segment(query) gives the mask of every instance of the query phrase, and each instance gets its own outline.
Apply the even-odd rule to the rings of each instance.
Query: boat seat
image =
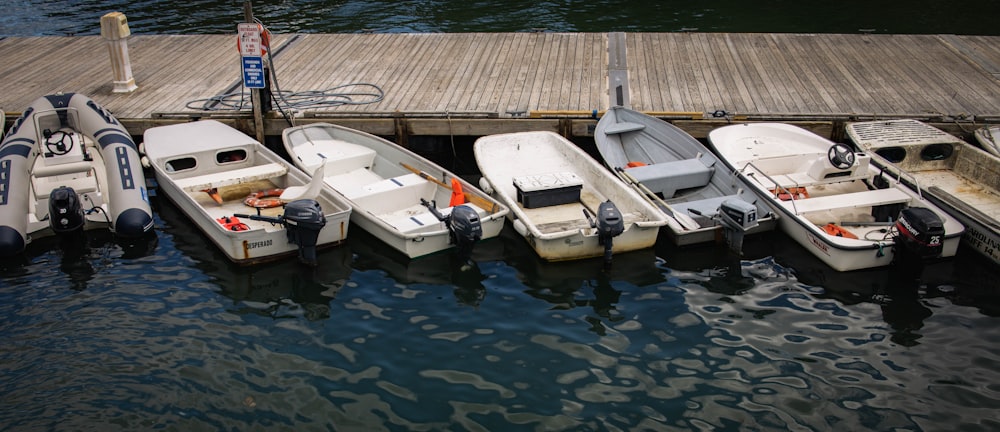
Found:
[[[68,179],[62,179],[49,177],[35,178],[32,179],[32,185],[35,191],[36,199],[44,199],[49,197],[51,191],[61,186],[71,187],[77,194],[89,193],[98,191],[97,177],[92,175]]]
[[[787,209],[799,215],[809,213],[840,209],[867,207],[882,205],[904,203],[911,201],[913,197],[896,188],[888,188],[856,192],[784,201],[780,204]]]
[[[660,193],[665,199],[673,196],[677,190],[704,186],[708,184],[714,172],[714,160],[707,165],[700,157],[628,168],[624,169],[638,181],[655,193]]]
[[[435,231],[443,228],[435,215],[431,213],[429,209],[421,206],[423,210],[418,210],[411,215],[401,214],[403,215],[395,215],[385,218],[385,222],[394,227],[402,233],[407,234],[430,231]],[[451,210],[449,207],[444,209],[437,209],[441,214],[445,216],[449,215]]]
[[[207,189],[215,188],[264,180],[280,176],[285,175],[288,171],[286,166],[276,163],[268,163],[270,164],[260,165],[179,179],[174,180],[178,187],[189,192],[195,192]]]
[[[422,232],[435,231],[446,227],[439,225],[439,219],[425,207],[421,206],[422,211],[412,207],[397,215],[393,215],[383,218],[386,222],[404,234],[409,234]],[[469,207],[476,211],[480,218],[486,217],[486,213],[483,209],[471,204],[462,204]],[[437,208],[438,212],[447,217],[452,211],[453,207],[448,207],[444,208]]]
[[[620,134],[628,132],[637,131],[644,129],[645,125],[639,123],[627,122],[621,122],[612,125],[606,128],[604,132],[608,135]]]
[[[411,173],[362,186],[355,196],[347,196],[356,203],[357,207],[364,209],[374,214],[382,214],[395,211],[400,208],[400,203],[419,203],[420,197],[429,201],[434,198],[436,186],[417,175]]]
[[[676,212],[686,213],[690,215],[698,215],[688,210],[693,210],[699,213],[703,216],[710,218],[717,214],[720,207],[723,202],[729,199],[742,199],[738,193],[731,195],[721,196],[683,202],[670,203],[671,208]]]

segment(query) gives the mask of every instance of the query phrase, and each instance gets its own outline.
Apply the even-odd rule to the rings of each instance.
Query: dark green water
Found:
[[[50,240],[35,242],[21,261],[0,263],[0,430],[235,430],[721,430],[869,430],[984,431],[1000,429],[1000,271],[963,247],[957,258],[929,265],[918,279],[906,269],[833,273],[780,232],[748,238],[742,258],[712,245],[679,250],[662,240],[655,249],[617,256],[608,273],[595,260],[555,264],[542,263],[512,229],[475,249],[476,267],[466,272],[447,254],[406,261],[354,226],[347,245],[323,252],[315,269],[288,262],[247,269],[233,267],[168,201],[153,198],[158,241],[126,248],[101,233],[90,233],[87,249],[63,249]],[[983,18],[996,16],[996,1],[961,8],[941,2],[897,2],[876,12],[870,2],[666,2],[653,6],[638,2],[256,2],[257,15],[276,32],[441,31],[682,31],[740,31],[945,33],[995,34]],[[114,9],[125,12],[135,33],[234,33],[243,2],[13,2],[6,3],[0,21],[3,36],[94,34],[100,16]],[[466,168],[446,155],[434,157],[466,173]]]
[[[560,32],[669,32],[686,31],[719,32],[884,33],[998,35],[995,17],[1000,16],[1000,2],[993,0],[960,3],[926,0],[837,1],[833,2],[790,0],[739,1],[735,0],[698,1],[480,1],[362,1],[352,0],[330,1],[305,0],[301,1],[253,1],[254,14],[273,31],[280,33],[352,33],[364,31],[385,32],[511,32],[541,30]],[[236,23],[243,21],[243,1],[164,1],[160,0],[76,2],[62,1],[13,1],[5,2],[0,22],[0,36],[98,34],[100,17],[108,12],[121,11],[128,17],[131,30],[138,34],[202,34],[235,33]]]

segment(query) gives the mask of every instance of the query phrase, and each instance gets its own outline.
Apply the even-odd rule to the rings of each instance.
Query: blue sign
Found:
[[[265,78],[262,57],[260,56],[242,56],[243,83],[246,88],[257,89],[261,89],[265,87]]]

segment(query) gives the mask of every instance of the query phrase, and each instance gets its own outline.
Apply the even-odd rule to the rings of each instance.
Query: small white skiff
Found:
[[[720,127],[710,132],[709,141],[723,161],[748,181],[758,195],[770,201],[775,211],[780,212],[779,225],[783,231],[836,271],[846,271],[884,266],[899,258],[918,257],[911,262],[921,262],[924,258],[954,256],[964,228],[960,222],[894,179],[869,167],[871,156],[833,142],[796,126],[778,123],[752,123]]]
[[[455,247],[460,258],[467,261],[478,240],[496,237],[502,228],[508,208],[459,177],[436,164],[394,143],[367,133],[328,123],[315,123],[286,129],[282,135],[285,148],[296,165],[307,172],[314,172],[324,178],[326,184],[353,207],[351,221],[410,258],[416,258]]]
[[[873,164],[912,189],[919,192],[963,223],[966,229],[962,242],[1000,265],[1000,159],[940,129],[913,119],[896,120],[850,123],[846,128],[848,135],[857,146],[871,154]]]
[[[163,193],[236,264],[249,265],[295,255],[306,264],[316,264],[316,249],[340,244],[346,239],[351,208],[331,191],[323,187],[321,180],[310,183],[310,177],[252,138],[233,128],[213,119],[151,128],[144,133],[144,152]]]
[[[117,237],[137,239],[153,234],[153,219],[137,147],[127,131],[112,114],[86,96],[73,93],[60,93],[42,97],[34,101],[13,124],[0,145],[0,257],[21,253],[32,238],[54,235],[67,236],[93,228],[109,228]]]
[[[523,132],[480,137],[474,145],[475,158],[482,174],[481,188],[511,208],[510,218],[516,231],[525,238],[541,258],[550,261],[569,260],[603,256],[609,264],[612,253],[643,249],[655,245],[659,229],[667,223],[664,215],[576,145],[558,134],[550,132]]]

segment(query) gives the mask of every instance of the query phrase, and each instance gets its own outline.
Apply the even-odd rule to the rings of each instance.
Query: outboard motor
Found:
[[[52,229],[57,235],[61,235],[83,229],[85,221],[85,215],[77,194],[73,188],[65,186],[60,186],[49,193],[49,224]]]
[[[728,245],[731,251],[740,254],[742,250],[743,239],[746,231],[758,226],[757,209],[755,205],[741,199],[727,199],[721,203],[718,214],[719,221],[724,229],[725,234]]]
[[[439,221],[443,221],[449,230],[451,243],[455,245],[457,256],[465,263],[471,262],[471,254],[475,245],[482,237],[482,230],[481,221],[477,212],[469,206],[462,205],[454,206],[449,216],[442,215],[437,209],[435,199],[429,202],[421,198],[421,204],[426,207]]]
[[[943,222],[939,216],[927,208],[916,207],[904,208],[900,213],[894,225],[898,233],[895,238],[894,254],[896,263],[906,266],[916,266],[922,270],[924,260],[938,257],[942,252],[945,232]]]
[[[315,200],[309,199],[302,199],[288,203],[285,207],[284,220],[288,242],[298,245],[300,260],[309,265],[317,265],[316,247],[320,232],[327,222],[319,203]]]
[[[482,237],[482,228],[480,219],[478,213],[469,206],[460,205],[452,208],[452,211],[448,218],[447,224],[450,234],[451,242],[456,245],[456,250],[459,257],[463,262],[467,262],[471,260],[471,254],[474,246]]]
[[[586,207],[584,212],[590,222],[592,228],[597,228],[598,232],[598,240],[599,244],[604,246],[604,260],[606,268],[611,265],[613,250],[612,246],[613,238],[624,232],[624,221],[621,213],[614,203],[609,200],[599,204],[596,221],[587,214]]]

